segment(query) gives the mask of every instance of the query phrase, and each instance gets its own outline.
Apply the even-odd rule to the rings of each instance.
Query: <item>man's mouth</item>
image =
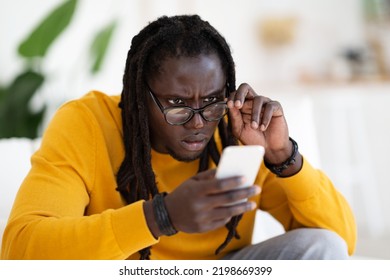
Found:
[[[204,149],[207,143],[207,141],[205,137],[203,136],[190,136],[181,141],[183,148],[189,151],[196,152],[196,151],[200,151]]]

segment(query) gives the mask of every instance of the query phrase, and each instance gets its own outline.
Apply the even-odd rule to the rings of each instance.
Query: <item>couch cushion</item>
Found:
[[[0,220],[7,220],[16,194],[19,187],[30,168],[30,159],[33,149],[32,140],[23,138],[13,138],[9,139],[0,139],[0,186],[1,190],[0,203]]]

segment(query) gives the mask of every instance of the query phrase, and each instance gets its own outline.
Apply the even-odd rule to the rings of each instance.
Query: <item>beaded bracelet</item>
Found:
[[[154,215],[156,220],[156,222],[162,234],[169,236],[176,234],[178,232],[174,227],[172,224],[164,202],[164,197],[168,194],[164,192],[165,193],[160,193],[154,196],[152,203]]]
[[[270,163],[265,160],[264,161],[265,166],[273,173],[277,175],[279,177],[281,177],[282,174],[284,170],[285,170],[290,166],[295,164],[296,160],[297,159],[295,159],[298,152],[298,146],[297,142],[290,137],[289,136],[289,140],[292,142],[293,146],[293,150],[291,156],[284,162],[279,165],[274,165]]]

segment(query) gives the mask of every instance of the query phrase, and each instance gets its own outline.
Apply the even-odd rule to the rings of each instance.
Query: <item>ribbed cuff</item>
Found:
[[[302,167],[300,171],[296,174],[292,176],[283,178],[284,177],[279,178],[278,182],[282,187],[285,191],[286,195],[291,199],[298,200],[305,200],[315,195],[317,191],[318,181],[321,180],[321,176],[318,175],[320,171],[312,167],[308,161],[304,158],[302,158]]]
[[[112,224],[115,236],[119,246],[125,254],[133,254],[139,250],[147,247],[157,243],[159,239],[155,239],[148,226],[146,220],[144,213],[143,206],[144,201],[142,200],[131,204],[119,209],[115,210],[112,216]]]

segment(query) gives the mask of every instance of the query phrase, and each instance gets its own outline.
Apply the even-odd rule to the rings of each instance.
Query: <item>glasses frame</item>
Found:
[[[196,113],[199,113],[202,118],[203,119],[208,122],[217,121],[221,119],[227,114],[228,110],[226,101],[217,101],[206,105],[200,108],[196,109],[193,108],[189,106],[184,105],[180,106],[175,106],[165,107],[165,109],[155,94],[148,85],[148,90],[154,102],[158,107],[163,114],[166,122],[171,125],[183,125],[190,121]],[[189,109],[191,113],[191,115],[186,121],[178,123],[173,123],[167,120],[167,116],[168,112],[172,109],[176,109],[179,108]],[[204,110],[211,106],[216,104],[224,104],[226,107],[226,112],[220,117],[215,119],[209,120],[203,115]],[[227,89],[227,86],[225,86],[225,89]]]

